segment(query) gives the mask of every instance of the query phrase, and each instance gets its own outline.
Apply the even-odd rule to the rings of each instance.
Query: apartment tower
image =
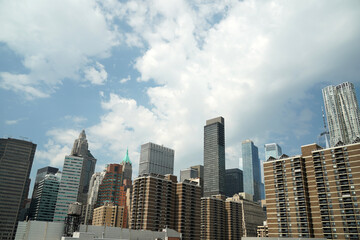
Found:
[[[209,197],[213,195],[225,194],[225,136],[224,117],[218,117],[206,121],[206,125],[204,127],[204,196]]]
[[[31,169],[36,148],[36,144],[26,141],[11,138],[5,139],[1,138],[0,141],[0,239],[5,240],[11,240],[15,238],[19,213],[24,204],[26,198],[27,199],[30,182],[29,176]]]
[[[349,144],[353,142],[357,137],[360,137],[360,112],[358,102],[356,96],[355,90],[353,84],[349,82],[345,82],[336,86],[329,86],[325,87],[322,91],[324,102],[327,121],[329,129],[330,139],[330,146],[333,147],[339,142],[343,144]]]
[[[359,206],[360,201],[358,197],[360,194],[360,143],[356,143],[324,149],[315,144],[306,145],[301,147],[301,155],[268,160],[264,165],[267,206],[267,219],[269,230],[269,237],[299,237],[337,239],[359,239],[360,235],[360,228],[359,221],[360,217]]]

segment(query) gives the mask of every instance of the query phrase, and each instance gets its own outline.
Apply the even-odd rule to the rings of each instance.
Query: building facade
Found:
[[[49,222],[53,221],[55,209],[58,193],[60,180],[62,175],[57,173],[55,174],[49,173],[42,178],[39,182],[37,186],[37,190],[35,193],[35,198],[32,198],[32,204],[33,202],[31,218],[37,221],[45,221]]]
[[[198,178],[198,173],[196,169],[189,168],[187,169],[181,170],[180,173],[180,181],[182,182],[188,179],[194,178]]]
[[[0,139],[0,239],[7,240],[13,240],[15,237],[17,226],[17,222],[19,217],[19,213],[24,204],[26,198],[27,199],[30,182],[29,177],[36,149],[36,145],[31,142],[9,138],[7,139]]]
[[[226,169],[225,182],[225,195],[228,197],[232,197],[233,195],[244,191],[243,188],[243,171],[237,168],[233,168],[235,169]]]
[[[145,144],[141,145],[141,149],[139,167],[139,176],[145,174],[151,174],[151,173],[163,175],[169,174],[173,174],[174,164],[174,150],[166,147],[149,142]]]
[[[269,237],[300,237],[336,239],[359,239],[360,228],[359,221],[360,217],[359,208],[359,200],[357,196],[360,194],[360,143],[351,144],[324,149],[315,144],[306,145],[301,148],[301,155],[274,160],[265,163],[265,176],[267,207],[267,219],[269,230]]]
[[[225,239],[225,236],[227,236],[226,224],[225,201],[225,195],[214,195],[210,197],[205,197],[201,198],[201,237],[200,239],[204,240],[221,239]]]
[[[92,225],[98,226],[119,227],[123,227],[127,225],[127,217],[125,212],[127,207],[123,206],[118,206],[111,202],[105,202],[104,205],[94,209]]]
[[[258,154],[258,149],[251,140],[246,140],[242,142],[242,154],[243,166],[244,192],[248,193],[253,195],[254,201],[257,201],[261,199],[261,179],[260,160]]]
[[[175,223],[176,189],[176,176],[170,175],[165,176],[156,174],[144,174],[135,179],[133,183],[131,214],[131,220],[130,229],[141,229],[154,231],[158,231],[166,227],[166,226],[171,229],[176,229]]]
[[[329,129],[330,139],[330,146],[332,147],[336,145],[339,141],[345,144],[349,144],[353,142],[357,137],[360,137],[360,112],[358,102],[356,96],[355,90],[353,84],[349,82],[345,82],[336,86],[329,86],[325,87],[322,91],[324,102],[327,121]]]
[[[54,217],[53,221],[60,222],[64,221],[68,210],[69,204],[76,202],[86,205],[87,200],[87,196],[89,189],[90,180],[95,168],[96,160],[93,156],[88,149],[88,145],[84,129],[80,134],[78,139],[75,140],[71,153],[71,155],[65,157],[62,174],[55,211]]]
[[[219,117],[205,121],[207,122],[204,128],[204,196],[207,197],[214,195],[221,194],[225,194],[225,127],[224,118]]]

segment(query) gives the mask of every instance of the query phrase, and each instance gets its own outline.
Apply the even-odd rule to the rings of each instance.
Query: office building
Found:
[[[260,160],[258,154],[258,149],[251,140],[246,140],[242,142],[242,152],[243,168],[244,192],[248,193],[253,195],[255,201],[261,200],[261,179]]]
[[[55,211],[54,217],[53,221],[60,222],[64,221],[67,214],[69,204],[76,202],[86,205],[87,200],[87,196],[89,189],[90,180],[95,168],[96,160],[93,156],[88,149],[88,145],[84,129],[80,134],[78,139],[75,140],[71,153],[71,155],[65,157],[62,174]]]
[[[139,176],[145,174],[149,174],[151,173],[163,175],[169,174],[173,174],[174,164],[174,150],[163,146],[161,146],[150,142],[145,144],[141,145],[141,149],[139,167]]]
[[[53,221],[54,214],[58,193],[61,174],[59,173],[54,174],[50,173],[44,176],[37,185],[37,191],[35,192],[35,196],[32,200],[33,205],[32,214],[31,219],[38,221],[46,221],[50,222]]]
[[[357,137],[360,137],[360,112],[358,102],[356,96],[355,90],[353,84],[349,82],[345,82],[334,87],[331,85],[323,88],[322,92],[324,101],[325,109],[329,131],[330,137],[330,146],[333,147],[339,142],[343,144],[349,144],[353,142]]]
[[[104,172],[97,172],[93,174],[90,181],[88,197],[86,208],[84,223],[87,224],[91,225],[92,224],[93,212],[95,205],[97,201],[100,184],[101,184],[105,176],[106,172],[107,171],[102,171]]]
[[[127,223],[127,217],[125,212],[127,207],[115,205],[114,203],[110,202],[106,202],[101,206],[94,209],[92,225],[98,226],[119,227],[126,227]]]
[[[264,145],[265,149],[265,161],[266,161],[271,157],[278,159],[282,154],[282,150],[280,146],[276,143],[269,143]]]
[[[25,200],[27,199],[30,182],[29,176],[33,162],[34,155],[36,150],[36,144],[27,141],[9,138],[5,139],[1,138],[0,141],[0,239],[5,240],[13,240],[15,236],[20,209],[24,207]]]
[[[238,192],[243,192],[243,171],[237,168],[233,168],[235,169],[226,169],[225,176],[225,194],[227,197],[231,197],[235,194],[240,193]]]
[[[196,169],[188,168],[189,169],[180,170],[180,181],[183,182],[185,180],[194,178],[198,178],[198,173]]]
[[[37,195],[39,182],[44,179],[46,175],[51,174],[55,175],[58,171],[58,168],[48,166],[43,168],[37,170],[37,172],[33,190],[30,207],[29,212],[29,218],[30,220],[34,219],[35,209],[38,201],[38,197]],[[55,202],[56,204],[56,200],[55,198]]]
[[[306,145],[301,147],[301,155],[290,157],[283,156],[283,158],[266,162],[264,168],[265,173],[266,195],[269,237],[299,237],[337,239],[359,239],[359,221],[360,217],[358,196],[360,193],[360,143],[345,145],[324,149],[315,144]]]
[[[204,196],[208,197],[214,195],[221,194],[225,194],[225,135],[224,118],[219,117],[205,121],[207,122],[204,128]]]

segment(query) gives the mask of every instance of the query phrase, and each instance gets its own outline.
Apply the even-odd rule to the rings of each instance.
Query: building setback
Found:
[[[30,182],[29,176],[31,169],[36,148],[36,144],[26,141],[9,138],[7,139],[0,139],[0,239],[5,240],[10,240],[14,239],[16,233],[18,217],[20,211],[24,204],[24,203],[27,198]]]
[[[300,237],[338,239],[359,239],[360,228],[359,221],[360,217],[359,208],[359,200],[357,196],[360,194],[360,143],[351,144],[324,149],[315,144],[306,145],[301,147],[302,155],[291,157],[287,157],[280,159],[272,159],[264,164],[266,191],[269,237]]]
[[[221,194],[225,194],[225,136],[224,117],[218,117],[206,121],[206,125],[204,127],[204,196],[209,197],[213,195]]]
[[[340,141],[344,144],[349,144],[353,142],[356,138],[360,137],[360,112],[353,83],[345,82],[336,86],[327,86],[322,90],[326,114],[330,137],[330,146],[333,147]]]
[[[163,175],[169,174],[173,174],[174,164],[174,150],[166,147],[149,142],[145,144],[141,145],[141,149],[139,167],[139,176],[143,174],[151,174],[151,173]]]

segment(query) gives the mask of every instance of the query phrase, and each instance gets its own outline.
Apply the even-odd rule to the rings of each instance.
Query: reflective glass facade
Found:
[[[260,162],[258,154],[258,149],[251,140],[246,140],[242,142],[242,150],[243,170],[244,188],[244,192],[254,195],[253,196],[254,201],[260,200],[261,196],[261,177]]]

